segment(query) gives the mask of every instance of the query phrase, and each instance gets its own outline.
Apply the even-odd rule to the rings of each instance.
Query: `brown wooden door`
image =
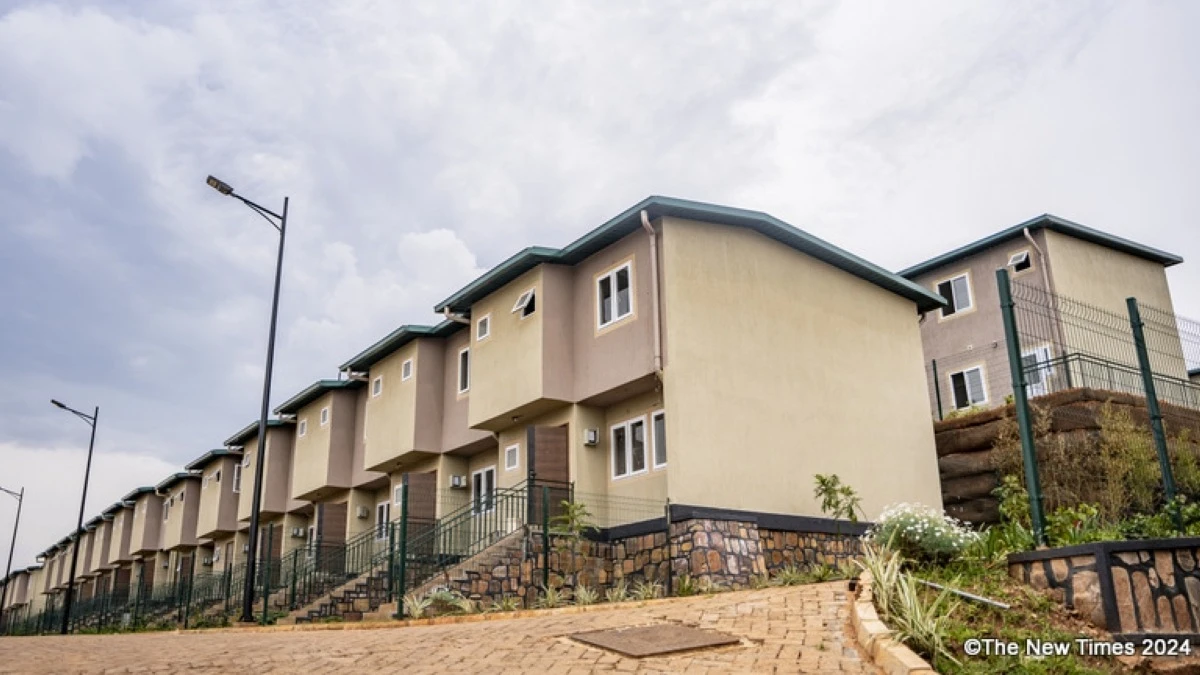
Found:
[[[410,522],[431,521],[436,519],[437,496],[437,471],[405,474],[408,484],[408,515]]]
[[[561,503],[571,499],[569,479],[569,425],[527,427],[527,454],[528,478],[532,491],[529,498],[529,522],[537,524],[547,517],[552,518],[562,512]],[[549,496],[548,508],[544,508],[542,502],[548,492]]]

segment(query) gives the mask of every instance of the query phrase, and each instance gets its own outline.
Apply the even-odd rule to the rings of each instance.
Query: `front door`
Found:
[[[561,512],[561,503],[571,499],[569,477],[569,424],[558,426],[530,426],[527,432],[527,453],[528,479],[533,492],[529,498],[529,523],[539,523],[548,515],[551,519]],[[542,501],[546,493],[550,495],[547,508],[543,510]]]

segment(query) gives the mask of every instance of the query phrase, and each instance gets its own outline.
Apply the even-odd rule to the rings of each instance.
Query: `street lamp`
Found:
[[[13,554],[16,542],[23,499],[24,488],[22,487],[19,493],[0,487],[0,491],[17,499],[18,504],[17,509],[12,540],[8,557],[5,575],[5,582],[2,590],[0,590],[0,626],[3,626],[3,615],[4,609],[7,599],[7,593],[8,589],[11,584],[11,573]]]
[[[68,583],[64,599],[63,618],[61,628],[61,634],[66,635],[69,631],[70,614],[72,602],[72,596],[79,552],[82,537],[83,521],[91,465],[99,410],[97,405],[93,414],[89,415],[73,409],[56,400],[51,400],[52,404],[77,416],[91,427],[91,437],[89,446],[79,513],[75,535],[75,539]]]
[[[249,536],[251,551],[247,559],[241,622],[254,622],[253,609],[257,548],[259,529],[259,516],[264,468],[268,416],[281,277],[289,199],[284,197],[282,215],[265,208],[235,193],[230,185],[210,175],[206,180],[207,184],[222,194],[238,199],[268,221],[280,233],[269,332],[263,392],[258,432],[257,459],[253,489]],[[268,603],[264,600],[263,613],[266,617]]]

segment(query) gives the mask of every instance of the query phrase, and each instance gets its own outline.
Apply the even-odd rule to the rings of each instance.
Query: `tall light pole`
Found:
[[[3,614],[7,598],[7,593],[8,589],[11,584],[11,572],[13,555],[17,538],[17,534],[23,501],[24,488],[22,487],[20,491],[16,492],[0,487],[0,491],[15,498],[18,502],[11,546],[8,556],[5,575],[5,582],[2,590],[0,590],[0,626],[3,626]]]
[[[69,631],[70,616],[75,575],[83,531],[83,520],[90,474],[99,408],[95,407],[93,415],[89,415],[73,409],[56,400],[51,400],[52,404],[77,416],[91,427],[91,433],[77,525],[67,588],[64,598],[63,617],[61,628],[61,634],[66,635]]]
[[[268,221],[279,232],[279,240],[270,323],[261,411],[259,422],[255,473],[253,489],[249,536],[251,550],[247,560],[241,622],[254,622],[253,609],[261,495],[264,467],[268,416],[281,277],[289,199],[284,197],[282,214],[277,214],[235,193],[231,186],[210,175],[206,180],[207,184],[222,194],[238,199]],[[264,616],[266,615],[268,602],[264,599]]]

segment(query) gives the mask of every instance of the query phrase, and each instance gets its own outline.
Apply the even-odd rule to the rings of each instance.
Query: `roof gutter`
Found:
[[[660,295],[658,265],[657,236],[654,228],[650,221],[647,211],[643,209],[640,213],[641,223],[649,238],[650,252],[651,280],[652,310],[654,367],[657,374],[662,372],[662,352],[660,306]]]

